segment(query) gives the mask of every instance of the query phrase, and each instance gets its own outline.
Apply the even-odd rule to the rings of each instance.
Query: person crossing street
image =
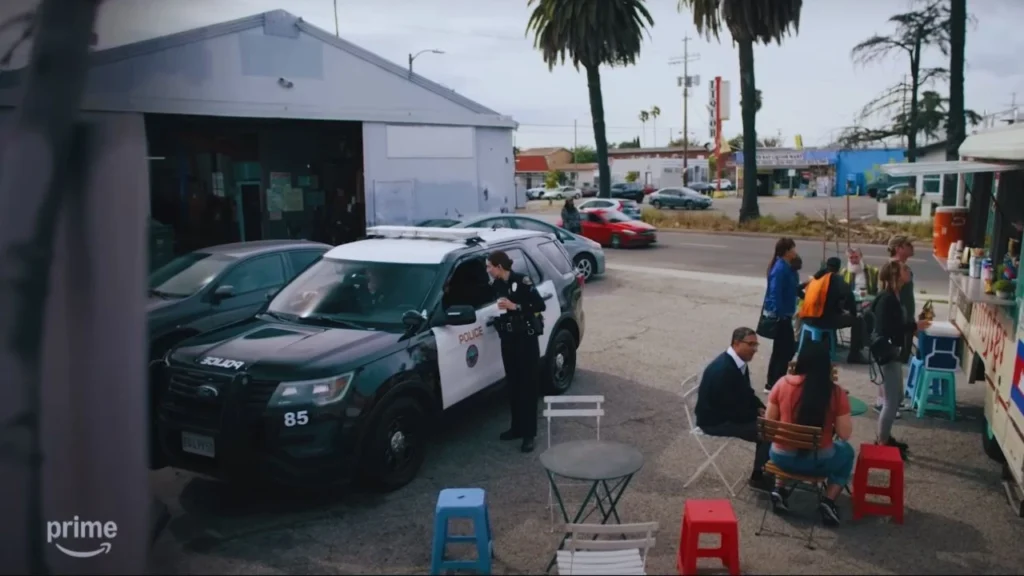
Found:
[[[486,268],[498,297],[498,308],[504,312],[494,321],[501,341],[502,359],[506,375],[506,384],[509,396],[511,419],[511,428],[500,435],[502,441],[522,439],[521,450],[525,453],[533,452],[537,430],[537,407],[539,391],[539,337],[544,329],[541,314],[547,307],[529,276],[512,271],[512,260],[504,251],[493,251],[487,257]]]

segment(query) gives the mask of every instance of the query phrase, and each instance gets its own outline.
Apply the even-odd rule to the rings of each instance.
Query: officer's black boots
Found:
[[[499,437],[501,441],[508,441],[522,438],[522,435],[512,429],[510,429],[501,433]]]
[[[524,438],[521,447],[521,451],[524,453],[529,453],[533,451],[535,446],[535,442],[534,438],[530,437],[531,438]]]

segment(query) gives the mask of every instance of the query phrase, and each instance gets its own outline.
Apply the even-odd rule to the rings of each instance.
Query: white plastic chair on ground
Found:
[[[701,450],[705,455],[706,459],[683,486],[684,490],[697,480],[709,467],[713,469],[732,497],[736,496],[736,486],[743,480],[743,476],[734,482],[730,482],[719,467],[715,459],[733,442],[734,438],[718,437],[713,437],[706,434],[697,426],[694,411],[690,406],[691,402],[696,407],[698,389],[702,373],[698,373],[684,380],[683,386],[684,412],[686,416],[690,436],[694,438]],[[706,439],[715,438],[721,443],[715,451],[711,452],[705,444]]]
[[[545,407],[543,414],[547,421],[547,446],[549,450],[552,445],[552,423],[554,418],[596,418],[596,439],[600,441],[600,429],[601,419],[604,415],[603,404],[605,400],[604,395],[571,395],[569,396],[544,396]],[[549,482],[549,500],[548,505],[551,521],[551,531],[554,532],[554,505],[553,490]],[[587,407],[562,407],[566,405],[584,405]]]
[[[657,522],[614,525],[586,524],[567,524],[565,530],[570,536],[564,549],[557,552],[557,567],[559,576],[594,575],[644,575],[648,553],[656,544],[655,534],[659,527]],[[625,539],[602,540],[597,538],[602,535],[624,536]]]

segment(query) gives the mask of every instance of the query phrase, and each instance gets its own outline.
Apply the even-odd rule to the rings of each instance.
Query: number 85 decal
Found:
[[[303,426],[309,423],[308,411],[304,410],[296,412],[288,412],[284,414],[284,424],[286,427]]]

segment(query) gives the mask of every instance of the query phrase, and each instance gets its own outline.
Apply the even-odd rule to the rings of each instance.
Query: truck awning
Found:
[[[1024,124],[1016,124],[1002,128],[989,130],[968,136],[961,145],[958,151],[961,157],[980,160],[991,161],[1024,162]]]
[[[910,177],[935,175],[981,173],[986,172],[995,172],[1024,169],[1024,165],[1004,164],[989,163],[965,160],[957,161],[920,162],[910,163],[891,163],[880,166],[881,172],[894,177]]]

